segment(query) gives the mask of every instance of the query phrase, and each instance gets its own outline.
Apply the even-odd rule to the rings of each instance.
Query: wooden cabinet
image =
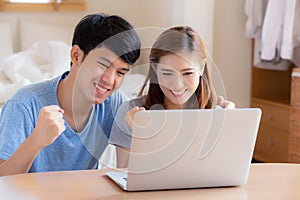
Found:
[[[289,152],[292,148],[288,145],[291,141],[290,136],[291,112],[291,80],[292,82],[291,76],[293,68],[288,71],[281,71],[260,69],[253,67],[252,70],[252,91],[251,106],[261,108],[262,110],[262,116],[255,148],[253,159],[264,162],[289,162],[290,157]],[[300,146],[300,131],[298,141],[294,140],[293,142]],[[299,150],[299,154],[293,154],[300,157],[300,147]],[[299,117],[300,115],[300,103],[299,105]],[[300,122],[299,124],[299,131],[300,129]]]
[[[289,162],[298,163],[300,163],[300,68],[295,68],[293,71],[292,75],[291,92],[291,107],[290,126],[289,149]]]
[[[267,100],[252,98],[252,107],[257,107],[262,109],[262,116],[254,154],[254,159],[265,162],[288,162],[288,152],[289,130],[289,125],[290,107],[291,106]]]
[[[289,71],[276,71],[253,68],[252,73],[252,93],[251,106],[261,108],[262,110],[262,116],[258,135],[254,153],[254,159],[263,162],[283,162],[300,163],[300,68],[291,67]]]

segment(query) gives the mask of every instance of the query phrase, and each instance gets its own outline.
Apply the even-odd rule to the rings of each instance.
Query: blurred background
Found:
[[[29,41],[34,37],[38,38],[42,37],[37,28],[28,28],[28,21],[38,22],[44,25],[48,24],[67,27],[72,31],[78,21],[85,15],[89,13],[103,13],[119,15],[127,19],[137,28],[151,27],[166,28],[176,25],[189,25],[195,28],[201,36],[207,48],[208,53],[216,64],[224,81],[226,92],[226,99],[233,101],[237,107],[250,107],[250,101],[251,63],[251,39],[245,38],[244,33],[246,20],[246,16],[244,12],[244,1],[236,0],[228,0],[224,1],[220,0],[163,0],[125,0],[86,0],[86,9],[82,11],[8,11],[0,12],[0,22],[9,23],[12,29],[12,38],[13,42],[12,49],[13,53],[25,50],[31,45]],[[8,49],[2,46],[0,52],[0,59],[9,54]],[[148,57],[143,55],[139,63],[143,64]],[[55,29],[54,31],[48,34],[55,34]],[[27,29],[23,26],[27,23]],[[0,33],[2,38],[4,32]]]

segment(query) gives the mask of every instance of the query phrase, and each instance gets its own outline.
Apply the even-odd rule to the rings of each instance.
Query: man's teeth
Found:
[[[99,90],[104,92],[108,90],[104,88],[103,88],[98,85],[96,85],[96,88]]]

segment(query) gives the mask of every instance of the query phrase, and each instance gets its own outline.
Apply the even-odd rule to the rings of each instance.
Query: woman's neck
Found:
[[[186,109],[188,104],[187,103],[183,104],[175,104],[167,99],[166,97],[164,100],[165,109],[166,108],[167,110],[182,109]]]

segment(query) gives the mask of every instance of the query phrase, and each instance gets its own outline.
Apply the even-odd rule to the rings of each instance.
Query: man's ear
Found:
[[[78,45],[73,45],[75,46],[72,46],[70,53],[71,60],[72,64],[72,66],[79,66],[82,59],[83,52]]]

